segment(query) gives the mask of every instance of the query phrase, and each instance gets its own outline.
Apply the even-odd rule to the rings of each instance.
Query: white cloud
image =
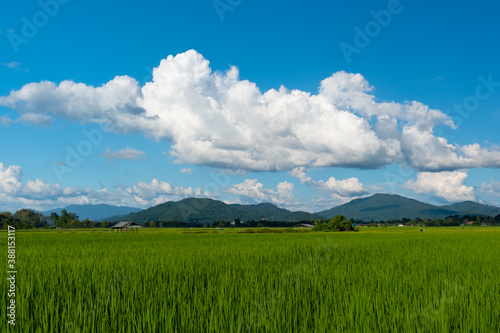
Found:
[[[338,180],[331,176],[326,182],[322,180],[318,181],[317,186],[321,189],[337,194],[344,197],[351,197],[363,195],[368,193],[368,192],[362,183],[356,178],[352,177],[348,179],[342,180]]]
[[[237,169],[222,169],[218,171],[222,174],[230,175],[245,176],[248,174],[247,170]]]
[[[1,65],[17,71],[19,72],[23,72],[27,73],[31,71],[25,67],[24,69],[20,67],[21,65],[21,63],[20,62],[12,61],[13,62],[6,63],[2,63]]]
[[[433,173],[431,172],[421,172],[417,174],[417,181],[410,180],[404,184],[404,187],[418,193],[432,194],[439,198],[443,199],[449,202],[469,201],[475,201],[474,189],[465,185],[464,182],[468,174],[468,170],[459,170],[455,171],[446,171]]]
[[[180,172],[182,173],[193,174],[192,168],[184,168],[180,169]]]
[[[462,151],[468,158],[470,160],[474,161],[470,167],[487,167],[498,168],[500,165],[500,148],[496,145],[489,148],[482,148],[478,143],[461,147]]]
[[[134,160],[142,158],[146,157],[145,156],[145,152],[137,150],[134,149],[128,146],[127,147],[121,150],[115,151],[111,151],[107,146],[106,148],[106,152],[103,153],[102,156],[108,159],[113,160],[121,159],[126,160]]]
[[[39,126],[49,126],[53,124],[54,119],[48,115],[32,113],[23,113],[15,120],[6,115],[0,116],[0,122],[2,126],[9,126],[14,123],[30,123]]]
[[[98,204],[103,203],[122,206],[147,207],[153,206],[167,201],[196,196],[203,196],[201,188],[174,186],[167,182],[154,179],[149,183],[139,182],[132,186],[121,186],[113,190],[106,189],[96,190],[74,186],[63,188],[58,184],[50,184],[39,179],[29,180],[24,184],[22,180],[22,171],[20,167],[15,165],[9,166],[0,163],[0,207],[7,206],[12,209],[29,208],[42,210],[74,204]]]
[[[401,142],[403,151],[404,152],[409,164],[419,170],[428,171],[437,171],[484,167],[500,168],[500,148],[497,146],[490,147],[490,149],[481,147],[478,143],[464,146],[454,145],[450,144],[446,139],[439,137],[435,137],[432,132],[432,128],[428,128],[423,130],[415,126],[408,126],[404,128]]]
[[[264,188],[263,184],[257,181],[257,179],[247,179],[242,183],[233,185],[226,189],[225,192],[235,195],[239,197],[239,202],[246,203],[257,203],[268,202],[281,207],[289,208],[297,207],[301,203],[293,196],[294,185],[293,183],[289,183],[285,181],[278,184],[276,190],[268,189]]]
[[[485,149],[476,144],[462,147],[448,143],[444,138],[434,136],[433,130],[436,125],[445,125],[454,128],[454,124],[446,114],[415,101],[402,103],[379,101],[372,93],[373,89],[362,75],[338,72],[322,81],[317,94],[282,87],[261,92],[255,83],[239,79],[239,71],[235,66],[224,72],[213,72],[208,61],[196,51],[191,50],[174,56],[170,55],[153,70],[153,79],[141,88],[136,80],[127,76],[118,76],[99,88],[66,80],[58,84],[46,81],[28,84],[7,96],[0,97],[0,104],[17,110],[25,119],[31,117],[34,122],[41,123],[33,115],[38,114],[46,124],[53,116],[81,122],[109,123],[115,132],[141,132],[150,137],[171,142],[171,154],[178,162],[232,169],[263,171],[290,170],[299,167],[324,167],[335,166],[361,168],[376,168],[392,163],[406,163],[421,171],[439,171],[482,166],[500,168],[500,148]]]
[[[312,199],[312,204],[316,207],[315,212],[320,211],[332,208],[349,202],[357,198],[349,197],[344,197],[339,195],[335,193],[331,193],[329,198],[322,197]]]
[[[172,186],[170,183],[153,179],[151,183],[139,182],[135,185],[131,187],[126,188],[125,191],[131,195],[136,196],[148,201],[154,200],[159,197],[162,198],[165,196],[170,196],[172,195],[180,197],[202,196],[202,189],[198,188],[194,189],[190,187],[186,188],[182,187]]]
[[[9,197],[11,201],[20,200],[34,200],[52,198],[63,194],[60,188],[59,184],[53,185],[45,182],[39,179],[29,180],[24,186],[22,182],[22,172],[21,167],[16,165],[6,166],[0,162],[0,193],[5,197],[3,198]]]
[[[8,126],[10,125],[15,121],[8,116],[6,115],[2,115],[4,116],[0,116],[0,124],[3,126]]]
[[[5,63],[1,64],[11,69],[13,69],[18,68],[21,64],[21,63],[13,61],[14,62]]]
[[[331,176],[327,181],[322,180],[316,181],[311,179],[306,173],[306,169],[302,167],[293,169],[289,173],[290,175],[300,179],[301,183],[309,185],[331,193],[340,197],[348,197],[350,198],[360,196],[368,193],[368,191],[362,183],[357,178],[353,177],[343,180],[338,180]]]
[[[140,89],[134,79],[126,76],[117,76],[111,81],[100,87],[95,88],[84,84],[71,81],[64,81],[57,85],[53,82],[45,81],[27,84],[20,90],[11,92],[10,96],[0,97],[0,104],[15,109],[22,114],[38,114],[63,118],[84,123],[93,122],[113,121],[115,117],[124,116],[128,113],[133,115],[142,112],[136,105],[136,100],[140,93]],[[124,119],[120,123],[128,121]]]
[[[25,196],[34,199],[39,199],[50,198],[62,195],[63,193],[60,188],[60,185],[58,184],[53,185],[45,182],[39,179],[32,181],[28,181],[21,191],[21,196]]]
[[[17,120],[17,122],[21,122],[32,123],[38,126],[50,126],[53,122],[53,118],[49,116],[44,114],[30,113],[23,113]]]
[[[303,167],[297,167],[289,172],[290,175],[299,179],[303,185],[304,183],[309,184],[313,183],[312,182],[312,180],[306,173],[306,169]]]
[[[15,194],[21,189],[22,185],[21,183],[22,175],[21,167],[16,165],[10,166],[4,166],[4,164],[0,162],[0,191],[7,194]]]
[[[268,198],[276,193],[272,190],[264,189],[263,184],[258,182],[257,179],[247,179],[242,183],[233,185],[226,190],[227,192],[241,197],[246,198],[255,202],[264,202],[269,200]]]
[[[482,186],[478,189],[482,192],[492,196],[500,197],[500,182],[498,182],[491,180],[489,184],[483,183]]]

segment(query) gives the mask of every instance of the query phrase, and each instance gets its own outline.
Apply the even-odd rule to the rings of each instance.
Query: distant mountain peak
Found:
[[[169,201],[141,211],[139,208],[114,206],[105,204],[87,205],[72,205],[47,211],[41,213],[47,216],[54,212],[60,214],[61,210],[65,209],[69,212],[76,213],[82,219],[88,218],[95,221],[112,218],[116,220],[130,220],[141,223],[148,221],[166,221],[211,222],[220,220],[231,221],[237,218],[241,220],[253,220],[257,221],[263,219],[288,222],[332,217],[336,215],[343,215],[350,219],[374,221],[407,218],[444,218],[451,215],[486,215],[495,216],[500,214],[500,208],[469,201],[441,206],[437,206],[395,194],[378,193],[367,197],[355,199],[348,203],[314,214],[300,211],[294,212],[276,206],[271,203],[265,202],[257,204],[229,204],[210,198],[189,197],[176,202]]]
[[[134,207],[119,206],[115,206],[106,204],[99,204],[91,205],[93,204],[79,205],[75,204],[60,208],[58,208],[42,212],[43,215],[47,216],[54,212],[60,215],[62,210],[67,210],[68,212],[75,213],[79,216],[80,220],[86,219],[87,218],[91,220],[96,221],[107,219],[113,217],[129,214],[135,212],[142,210]]]
[[[451,215],[496,215],[500,214],[500,208],[488,206],[469,201],[442,206],[436,206],[413,199],[393,194],[378,193],[368,197],[353,200],[348,203],[323,211],[316,213],[326,218],[329,218],[338,215],[343,215],[350,219],[369,221],[373,220],[377,221],[386,220],[408,218],[444,218]]]
[[[221,201],[209,198],[187,198],[176,202],[168,202],[168,204],[161,204],[144,210],[140,212],[130,214],[122,217],[120,220],[130,220],[139,223],[144,223],[150,221],[171,221],[190,222],[209,223],[220,220],[228,221],[232,221],[238,218],[243,221],[250,220],[259,221],[263,219],[285,222],[289,222],[305,220],[312,220],[320,218],[319,215],[303,212],[292,212],[269,203],[262,203],[253,205],[237,204],[227,204]]]

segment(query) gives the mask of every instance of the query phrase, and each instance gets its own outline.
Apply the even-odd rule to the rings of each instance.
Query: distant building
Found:
[[[120,230],[121,233],[124,228],[125,230],[126,233],[129,230],[133,231],[134,230],[138,231],[139,227],[140,228],[142,227],[136,223],[132,221],[125,221],[123,222],[119,222],[111,227],[110,229],[112,229],[116,231],[119,230]]]
[[[294,228],[298,228],[303,229],[303,228],[308,229],[313,228],[316,226],[309,224],[303,223],[299,223],[301,224],[294,225]]]

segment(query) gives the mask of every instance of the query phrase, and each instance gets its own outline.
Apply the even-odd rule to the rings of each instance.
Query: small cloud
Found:
[[[245,170],[237,169],[223,169],[219,171],[219,172],[223,174],[230,175],[245,176],[249,173]]]
[[[145,157],[145,152],[137,150],[134,149],[128,146],[127,147],[121,150],[115,151],[111,151],[107,146],[106,148],[106,152],[103,153],[102,156],[108,159],[113,160],[121,159],[126,160],[134,160],[139,159]]]
[[[180,169],[181,174],[182,173],[193,174],[192,168],[182,168],[184,169]]]
[[[238,203],[257,203],[268,202],[278,206],[290,209],[302,205],[293,194],[294,188],[294,184],[285,181],[280,183],[276,186],[276,190],[265,188],[263,184],[257,181],[257,179],[246,179],[243,183],[235,184],[224,190],[224,192],[235,195],[239,197]]]
[[[2,63],[2,65],[12,69],[17,68],[21,65],[21,63],[13,61],[13,62],[6,63]]]
[[[385,189],[379,186],[373,185],[371,186],[370,187],[370,191],[373,192],[381,192],[385,191]]]
[[[32,123],[37,126],[49,126],[53,123],[54,119],[51,116],[42,114],[31,113],[27,113],[21,115],[18,120],[19,121],[28,123]]]
[[[491,180],[489,184],[483,183],[479,190],[484,193],[493,196],[500,197],[500,182],[497,182],[493,180]]]
[[[0,117],[0,124],[3,126],[7,126],[11,125],[15,121],[9,117],[5,115],[1,116]]]
[[[18,62],[12,61],[14,62],[4,63],[0,64],[7,67],[10,69],[14,69],[14,70],[27,73],[31,71],[30,70],[26,68],[20,68],[21,64],[22,63]]]
[[[356,197],[370,193],[365,186],[360,182],[358,178],[352,177],[348,179],[340,180],[331,177],[326,181],[322,180],[316,181],[311,179],[306,173],[307,169],[303,167],[299,167],[290,171],[289,174],[294,177],[300,179],[301,183],[309,185],[342,197]]]

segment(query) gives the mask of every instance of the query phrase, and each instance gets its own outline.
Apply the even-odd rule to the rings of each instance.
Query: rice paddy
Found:
[[[17,276],[16,295],[16,325],[7,329],[18,332],[455,332],[500,332],[500,228],[427,228],[425,232],[410,228],[364,229],[360,232],[338,233],[240,233],[229,230],[215,232],[203,230],[142,230],[138,233],[117,233],[105,231],[29,231],[16,233]],[[1,289],[4,313],[7,306],[8,281],[2,278]],[[3,267],[7,267],[7,254],[2,257]],[[2,237],[2,245],[7,250],[6,237]]]

